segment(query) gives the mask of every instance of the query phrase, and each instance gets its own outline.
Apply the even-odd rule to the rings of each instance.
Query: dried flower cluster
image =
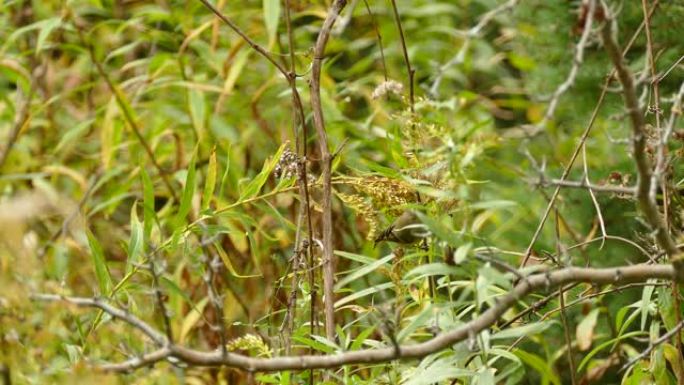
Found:
[[[285,149],[282,154],[278,163],[274,169],[274,175],[279,179],[295,177],[297,174],[299,159],[298,155],[288,149]]]
[[[226,349],[229,351],[255,351],[257,357],[271,357],[271,351],[269,347],[263,340],[260,336],[252,334],[245,334],[245,335],[234,339],[230,341],[226,344]]]
[[[367,240],[372,240],[377,236],[380,223],[379,217],[377,212],[368,198],[365,198],[358,194],[353,194],[337,193],[338,198],[348,207],[350,208],[361,218],[368,224],[368,231],[366,237]]]
[[[402,210],[402,206],[416,201],[415,189],[407,183],[399,180],[378,176],[367,176],[358,178],[351,178],[351,185],[358,191],[371,198],[374,207],[383,209],[394,215],[400,214]]]
[[[382,97],[386,95],[390,95],[395,94],[393,95],[401,96],[403,91],[403,85],[395,80],[388,80],[379,84],[374,90],[372,94],[372,99],[377,99]]]

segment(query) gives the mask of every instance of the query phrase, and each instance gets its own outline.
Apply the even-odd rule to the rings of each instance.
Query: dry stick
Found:
[[[650,68],[651,78],[651,83],[653,91],[653,108],[656,119],[656,132],[658,136],[658,144],[656,148],[657,153],[655,169],[651,175],[649,196],[641,198],[646,201],[658,212],[656,201],[657,188],[660,183],[663,196],[663,211],[664,215],[662,233],[666,234],[668,239],[674,244],[674,242],[669,235],[669,222],[668,217],[669,207],[668,190],[665,176],[666,170],[665,161],[667,150],[667,145],[669,134],[662,131],[661,122],[659,83],[662,78],[658,78],[655,60],[653,52],[653,42],[651,33],[650,22],[651,17],[648,13],[647,0],[642,0],[647,48],[648,63]],[[678,365],[679,371],[677,374],[678,384],[684,384],[684,369],[681,367],[684,362],[684,348],[678,330],[673,333],[673,343],[677,348],[680,365]],[[671,289],[675,310],[676,319],[680,326],[682,322],[680,309],[681,305],[679,298],[679,289],[678,284],[673,283]],[[641,135],[646,136],[643,127],[644,122],[640,122],[642,123]],[[668,248],[664,247],[669,257],[673,257]],[[646,178],[648,174],[640,175],[640,177]],[[634,125],[636,130],[636,122],[632,120]],[[678,252],[676,244],[674,248]],[[635,142],[635,152],[637,151]],[[627,100],[626,94],[624,99]]]
[[[282,65],[275,60],[266,50],[250,38],[234,23],[209,2],[205,0],[199,0],[255,50],[275,66],[280,73],[287,79],[291,87],[293,98],[293,104],[302,126],[303,136],[303,147],[302,151],[304,158],[298,170],[306,176],[307,133],[304,113],[301,98],[296,87],[296,79],[294,49],[291,27],[291,20],[289,14],[289,1],[286,0],[286,20],[288,31],[288,37],[290,44],[290,52],[291,70],[289,71]],[[308,183],[301,183],[301,177],[298,176],[299,188],[306,206],[309,241],[308,252],[310,265],[312,265],[313,252],[312,227],[309,202]],[[300,142],[298,139],[298,132],[295,126],[295,141],[296,151],[298,155]],[[312,288],[312,306],[315,302],[315,292]],[[309,280],[313,281],[313,275],[311,275]],[[312,314],[315,309],[312,307]],[[309,282],[313,287],[313,282]]]
[[[586,128],[580,138],[580,142],[574,151],[570,159],[561,176],[560,181],[564,182],[568,176],[572,167],[590,132],[597,117],[608,90],[608,86],[616,71],[614,68],[607,77],[603,84],[601,93]],[[545,223],[560,192],[561,187],[557,186],[552,196],[533,236],[525,252],[525,256],[520,267],[524,267],[531,255],[532,249],[540,235]],[[620,58],[626,54],[636,40],[640,32],[644,26],[643,22],[635,32],[621,54],[619,54]],[[656,0],[648,14],[652,14],[658,6],[658,0]]]
[[[603,249],[607,235],[606,228],[601,209],[597,199],[592,189],[590,188],[586,188],[590,196],[596,211],[601,231],[602,237],[602,241],[599,250]],[[584,181],[587,185],[591,185],[589,178],[589,172],[587,163],[586,146],[586,142],[582,147],[582,155],[584,175]],[[587,258],[587,265],[589,261]]]
[[[33,79],[30,84],[29,92],[20,110],[19,114],[17,114],[14,124],[11,129],[4,149],[0,155],[0,170],[1,170],[8,157],[8,156],[18,139],[20,135],[28,124],[31,116],[30,111],[30,105],[35,91],[37,80]]]
[[[459,51],[447,62],[438,69],[437,74],[430,88],[430,94],[434,97],[438,97],[438,90],[445,72],[448,68],[459,63],[462,63],[469,47],[471,39],[477,37],[481,32],[498,14],[511,9],[516,6],[519,0],[509,0],[509,1],[483,14],[476,25],[467,31],[461,33],[466,37]]]
[[[593,192],[608,193],[623,195],[634,196],[636,193],[636,187],[627,187],[611,185],[598,185],[587,182],[586,177],[579,181],[572,181],[555,179],[547,180],[543,179],[529,181],[541,187],[548,187],[552,186],[572,188],[587,189]]]
[[[588,6],[588,10],[582,33],[580,39],[576,45],[572,66],[565,81],[556,89],[551,98],[544,116],[540,122],[535,125],[535,131],[539,131],[543,129],[549,121],[553,118],[561,96],[567,92],[573,86],[575,82],[584,58],[584,52],[590,36],[595,15],[596,4],[596,0],[590,0]]]
[[[149,269],[153,279],[155,298],[159,307],[161,311],[164,324],[164,329],[168,343],[171,344],[173,343],[173,334],[170,321],[170,316],[168,311],[164,302],[163,295],[161,291],[158,276],[155,265],[154,260],[155,256],[149,256],[148,259]]]
[[[571,375],[571,381],[573,385],[577,384],[576,375],[576,369],[572,347],[572,340],[570,336],[569,325],[566,315],[565,306],[565,300],[564,298],[565,292],[562,286],[558,289],[558,295],[560,306],[561,321],[563,326],[564,336],[567,347],[567,357]],[[558,209],[554,209],[555,217],[555,226],[556,248],[556,252],[559,259],[562,257],[562,250],[560,236],[560,225]]]
[[[660,215],[655,201],[650,198],[652,169],[646,153],[646,142],[647,138],[642,110],[639,106],[633,77],[626,65],[611,32],[611,28],[614,22],[611,15],[607,15],[607,21],[601,29],[601,35],[606,52],[614,64],[617,77],[622,86],[622,94],[632,127],[633,133],[633,155],[637,168],[638,175],[637,182],[637,193],[636,198],[640,208],[649,224],[655,232],[655,239],[671,259],[680,253],[676,244],[667,232],[665,225]],[[675,259],[673,263],[678,272],[684,276],[684,262]]]
[[[371,17],[372,22],[378,43],[379,48],[381,56],[382,65],[384,78],[384,81],[387,81],[388,79],[386,64],[383,45],[382,41],[382,37],[380,33],[375,15],[372,11],[369,5],[368,0],[364,0],[364,4],[368,13]]]
[[[585,295],[570,302],[566,303],[565,307],[566,309],[570,307],[578,304],[588,300],[592,298],[599,297],[604,295],[622,291],[627,289],[634,288],[641,288],[651,286],[664,286],[668,284],[660,282],[643,282],[641,283],[633,283],[598,292]],[[543,321],[545,320],[555,313],[561,311],[560,306],[547,312],[540,317],[539,321]],[[564,290],[568,291],[568,286]]]
[[[660,80],[657,76],[657,72],[653,50],[653,44],[650,25],[650,17],[647,10],[647,0],[642,0],[642,7],[644,15],[644,22],[647,47],[648,66],[650,67],[651,79],[651,83],[653,91],[653,99],[654,103],[653,108],[655,112],[656,122],[656,132],[658,136],[657,160],[656,170],[652,173],[651,178],[650,194],[649,199],[654,202],[656,201],[657,187],[659,182],[663,184],[663,195],[665,222],[667,228],[667,190],[663,180],[660,180],[662,170],[658,169],[662,166],[662,160],[666,151],[666,142],[663,142],[663,134],[661,130],[661,119],[659,85]]]
[[[321,102],[320,89],[320,79],[325,50],[331,30],[337,17],[346,4],[346,0],[335,0],[329,10],[318,35],[314,48],[310,84],[310,95],[314,126],[317,132],[321,159],[323,187],[322,208],[322,235],[323,257],[324,305],[326,336],[328,340],[335,341],[334,305],[334,279],[335,273],[333,247],[331,169],[332,158],[329,149]]]
[[[408,73],[409,87],[409,92],[410,110],[413,114],[414,110],[414,80],[415,70],[411,66],[405,40],[403,28],[401,22],[400,17],[396,3],[396,0],[390,0],[392,6],[394,18],[399,32],[401,45],[405,63],[407,68]]]
[[[577,282],[620,285],[635,282],[643,282],[649,279],[677,279],[674,268],[670,265],[642,265],[637,265],[603,269],[571,267],[552,272],[532,275],[521,281],[511,290],[498,298],[496,304],[474,319],[452,330],[440,334],[425,342],[375,349],[367,349],[322,356],[295,356],[271,358],[253,358],[229,352],[225,357],[220,351],[201,351],[176,345],[146,355],[144,360],[136,358],[119,363],[103,365],[100,369],[117,372],[130,370],[151,365],[155,362],[171,358],[196,366],[229,366],[252,372],[291,370],[302,370],[316,368],[334,368],[351,364],[388,362],[396,359],[421,358],[450,347],[469,338],[490,327],[520,299],[531,292],[541,289],[545,290]],[[143,331],[161,346],[165,346],[166,338],[149,325],[132,315],[105,303],[98,299],[69,297],[54,295],[32,295],[32,300],[53,301],[65,301],[83,307],[97,307]]]
[[[288,71],[269,54],[265,49],[255,42],[250,38],[234,23],[229,19],[207,0],[198,0],[202,3],[209,9],[226,24],[246,42],[257,52],[260,54],[270,62],[287,78],[288,76]]]
[[[308,175],[306,162],[308,151],[308,134],[303,106],[296,85],[296,66],[295,49],[290,12],[290,0],[285,0],[285,14],[290,60],[290,71],[288,75],[288,80],[291,88],[293,108],[293,128],[295,140],[296,153],[298,157],[297,174],[297,179],[302,200],[300,208],[300,219],[305,215],[307,226],[307,238],[306,247],[301,248],[301,237],[299,236],[301,220],[298,221],[297,235],[294,250],[293,266],[292,295],[288,305],[288,334],[292,335],[294,313],[296,306],[296,296],[298,267],[302,250],[306,249],[307,260],[309,267],[313,266],[313,228],[310,207],[310,200],[307,181]],[[315,299],[316,295],[313,271],[309,268],[310,302],[310,334],[314,336],[314,326],[313,317],[315,313]],[[301,126],[302,134],[301,143],[297,123]],[[289,341],[287,341],[286,349],[289,355]]]
[[[670,338],[677,334],[684,326],[684,321],[680,321],[673,329],[669,331],[665,334],[654,341],[650,342],[649,347],[638,355],[633,358],[619,369],[619,373],[625,370],[638,361],[649,355],[652,350],[659,345],[665,342]]]

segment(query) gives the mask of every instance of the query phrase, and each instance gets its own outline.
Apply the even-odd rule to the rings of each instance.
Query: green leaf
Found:
[[[655,289],[655,286],[650,285],[644,287],[642,293],[642,297],[640,310],[641,314],[641,330],[645,330],[650,308],[651,300],[652,295]],[[654,283],[656,280],[650,279],[646,282],[650,283]]]
[[[265,162],[260,173],[244,188],[240,196],[239,202],[244,200],[252,198],[257,195],[265,183],[280,159],[281,155],[285,148],[286,144],[282,144],[274,156],[267,160]]]
[[[206,117],[206,105],[204,93],[198,89],[187,89],[188,95],[188,108],[190,112],[191,121],[199,139],[201,140],[204,138]]]
[[[144,250],[144,235],[142,223],[139,220],[137,214],[137,201],[131,206],[130,223],[131,232],[128,244],[128,257],[126,269],[128,272],[132,265],[136,260],[137,256]]]
[[[209,208],[215,189],[217,177],[217,166],[216,149],[214,148],[211,153],[209,161],[202,199],[201,211],[205,211]]]
[[[335,285],[335,290],[339,290],[341,288],[345,286],[349,283],[374,271],[386,264],[396,257],[392,254],[375,261],[362,267],[350,274],[346,276]]]
[[[100,292],[99,294],[104,296],[109,295],[112,285],[112,281],[105,259],[102,247],[89,229],[86,232],[93,262]]]
[[[293,340],[313,349],[327,354],[332,354],[337,350],[335,346],[331,346],[327,340],[324,342],[320,340],[316,340],[309,338],[301,336],[293,336],[292,338]]]
[[[37,55],[43,48],[47,39],[51,33],[62,25],[62,17],[55,17],[53,18],[47,19],[40,22],[39,34],[36,43],[36,47],[35,51]]]
[[[143,219],[144,227],[143,236],[144,242],[149,242],[152,228],[156,216],[154,204],[155,206],[154,189],[153,184],[143,164],[141,167],[141,176],[143,188],[143,212],[144,214]]]
[[[582,320],[578,325],[576,329],[576,337],[578,349],[581,351],[586,351],[591,347],[593,340],[594,333],[594,329],[596,325],[600,309],[595,308],[586,316]]]
[[[371,287],[363,290],[358,291],[348,296],[342,298],[335,302],[334,307],[338,308],[341,306],[350,302],[353,302],[360,298],[385,290],[392,288],[396,285],[392,282],[388,282],[382,284]]]
[[[377,326],[378,325],[373,325],[369,327],[368,327],[362,331],[354,338],[352,343],[349,349],[350,351],[359,350],[363,345],[363,344],[370,335],[376,330]]]
[[[585,356],[578,366],[577,368],[577,372],[581,372],[585,365],[586,365],[590,362],[592,358],[602,350],[612,345],[613,344],[625,339],[640,336],[648,335],[649,334],[641,331],[637,331],[633,332],[627,333],[618,337],[605,342],[597,346]]]
[[[554,373],[552,369],[546,361],[537,355],[532,353],[527,352],[520,349],[515,349],[514,354],[520,358],[525,364],[531,367],[541,375],[543,382],[549,381],[556,385],[561,385],[560,379],[556,373]]]
[[[259,277],[261,275],[241,275],[236,271],[231,262],[229,257],[218,242],[215,242],[214,245],[219,255],[225,266],[231,274],[236,277],[241,278]]]
[[[263,0],[263,9],[264,17],[266,28],[268,35],[268,46],[270,50],[273,47],[276,41],[276,36],[278,27],[278,23],[281,11],[280,0]]]
[[[174,221],[175,225],[178,226],[184,221],[190,210],[195,189],[196,169],[196,163],[197,151],[195,151],[191,159],[185,181],[185,185],[183,193],[181,197],[180,206]]]
[[[505,329],[492,335],[489,339],[493,341],[495,340],[517,338],[524,335],[531,336],[540,333],[544,331],[549,327],[555,323],[552,321],[545,321],[543,322],[539,322],[515,328]]]

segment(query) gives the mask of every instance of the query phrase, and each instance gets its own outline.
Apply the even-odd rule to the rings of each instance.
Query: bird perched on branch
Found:
[[[415,212],[408,210],[402,213],[390,226],[375,238],[375,247],[378,243],[386,241],[407,245],[416,243],[424,239],[430,235],[430,231],[426,227]]]

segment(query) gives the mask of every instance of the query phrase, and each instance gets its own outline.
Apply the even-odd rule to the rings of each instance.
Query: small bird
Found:
[[[408,245],[416,243],[424,239],[430,235],[430,233],[426,226],[421,221],[417,214],[413,211],[407,210],[402,213],[390,226],[375,238],[374,243],[374,248],[379,243],[385,241]]]

